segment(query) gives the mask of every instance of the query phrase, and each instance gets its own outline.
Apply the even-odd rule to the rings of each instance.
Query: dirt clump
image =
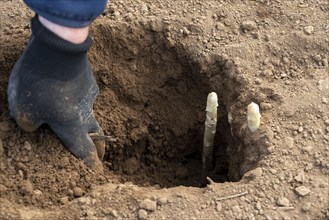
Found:
[[[30,34],[29,20],[33,15],[22,2],[3,1],[1,5],[0,26],[0,166],[0,219],[101,219],[301,219],[329,219],[329,213],[329,84],[329,31],[327,15],[329,10],[327,1],[203,1],[171,1],[122,0],[109,2],[107,9],[92,25],[91,34],[94,40],[89,56],[100,91],[94,107],[94,112],[106,135],[115,137],[116,142],[108,142],[103,163],[104,173],[99,174],[85,166],[83,162],[71,155],[48,127],[44,126],[32,133],[23,132],[9,116],[6,90],[11,69],[25,47]],[[202,172],[201,153],[207,93],[215,91],[219,98],[217,132],[215,138],[214,162],[204,177]],[[248,129],[246,116],[247,106],[252,102],[258,103],[262,115],[260,128],[253,133]]]

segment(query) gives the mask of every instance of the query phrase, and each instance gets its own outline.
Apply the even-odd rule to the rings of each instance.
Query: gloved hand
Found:
[[[8,93],[8,98],[10,113],[22,129],[32,132],[44,123],[48,124],[69,150],[77,157],[83,159],[88,166],[98,170],[102,169],[102,165],[97,155],[102,159],[105,149],[105,143],[101,141],[96,143],[96,147],[87,132],[102,133],[102,129],[97,122],[93,114],[92,107],[99,90],[94,78],[92,72],[87,56],[87,52],[91,45],[91,39],[88,37],[86,41],[80,44],[74,44],[60,38],[42,25],[37,16],[32,19],[31,25],[32,27],[32,36],[26,49],[14,67],[9,80]]]

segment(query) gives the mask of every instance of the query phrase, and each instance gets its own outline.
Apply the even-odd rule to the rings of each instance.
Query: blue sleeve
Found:
[[[104,11],[106,6],[107,0],[24,0],[25,3],[37,14],[41,16],[54,23],[65,26],[70,27],[84,27],[90,25],[93,20],[100,14]]]

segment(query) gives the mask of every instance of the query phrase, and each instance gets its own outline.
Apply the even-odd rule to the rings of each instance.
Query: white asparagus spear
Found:
[[[209,168],[209,164],[213,163],[212,162],[212,158],[214,142],[214,137],[216,132],[217,118],[217,112],[218,100],[217,95],[215,92],[211,92],[210,94],[209,92],[207,99],[206,113],[205,128],[204,133],[203,150],[202,159],[203,171],[205,171]]]
[[[247,118],[248,126],[251,132],[254,132],[259,128],[260,124],[260,119],[261,117],[259,107],[256,103],[252,102],[252,103],[248,105],[247,112]]]

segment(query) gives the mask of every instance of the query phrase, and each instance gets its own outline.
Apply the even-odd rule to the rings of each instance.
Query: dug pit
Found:
[[[205,178],[202,174],[201,157],[207,94],[213,91],[217,93],[219,101],[217,131],[215,138],[214,164],[207,174],[215,182],[239,181],[245,173],[265,163],[269,147],[266,132],[266,114],[263,115],[261,128],[253,134],[246,128],[246,108],[250,102],[269,102],[276,97],[272,90],[253,89],[253,85],[243,76],[233,58],[221,53],[208,53],[198,45],[192,45],[188,43],[193,35],[186,36],[180,29],[187,24],[172,24],[154,21],[128,24],[120,22],[100,23],[94,25],[91,31],[95,42],[89,54],[95,77],[100,88],[100,93],[94,107],[95,114],[106,134],[117,138],[117,143],[107,143],[106,167],[104,175],[96,175],[69,152],[47,126],[43,126],[33,133],[23,132],[9,116],[6,93],[10,71],[26,45],[30,32],[14,41],[10,41],[3,51],[3,58],[0,62],[0,67],[6,74],[0,75],[0,137],[2,141],[3,152],[0,164],[0,182],[3,186],[1,196],[18,204],[47,208],[62,205],[86,194],[97,186],[111,182],[115,184],[131,182],[139,186],[163,188],[183,185],[201,187],[206,185]],[[233,119],[229,125],[227,116],[230,111]]]
[[[256,97],[253,91],[248,89],[248,81],[240,74],[233,61],[224,55],[207,54],[198,48],[182,43],[183,33],[160,21],[152,21],[131,25],[124,23],[105,23],[95,26],[92,31],[94,38],[94,44],[90,54],[90,58],[94,68],[94,73],[100,88],[100,94],[95,104],[95,113],[106,134],[115,137],[118,141],[114,143],[109,143],[105,160],[108,167],[116,173],[121,181],[130,181],[138,185],[147,186],[170,187],[181,185],[201,187],[205,185],[205,178],[202,174],[202,167],[201,158],[206,101],[208,93],[213,91],[217,93],[219,102],[217,132],[215,138],[214,162],[211,169],[207,171],[207,175],[215,182],[236,181],[240,180],[244,173],[256,167],[258,162],[267,152],[266,140],[265,135],[250,133],[246,126],[246,106]],[[233,120],[228,124],[228,112],[232,114]]]

